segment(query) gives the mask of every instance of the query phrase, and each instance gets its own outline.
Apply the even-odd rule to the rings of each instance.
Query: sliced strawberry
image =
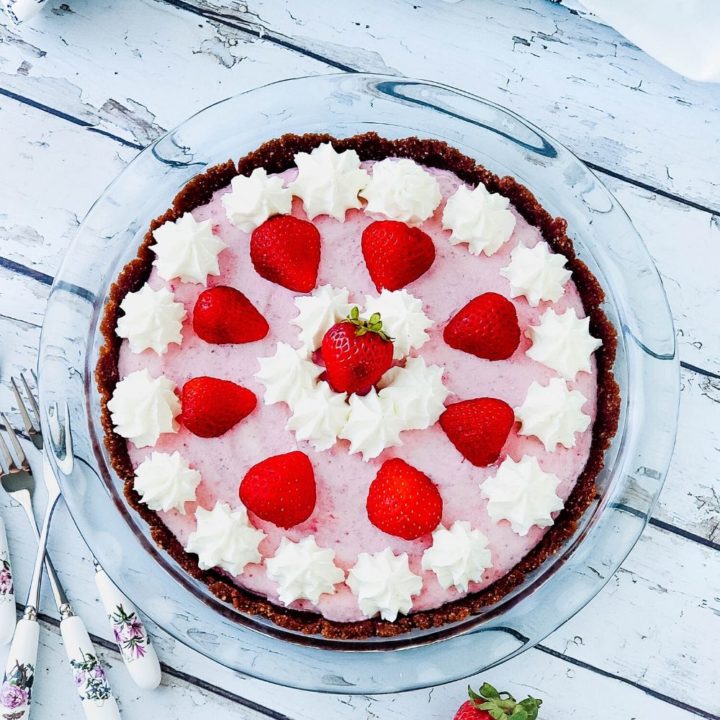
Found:
[[[321,348],[322,356],[325,363],[327,381],[336,392],[356,393],[361,394],[366,392],[379,381],[383,374],[391,367],[393,358],[393,345],[391,339],[382,331],[382,321],[379,314],[374,314],[367,320],[360,319],[358,307],[354,307],[347,319],[332,326],[323,337]]]
[[[497,293],[489,292],[476,297],[459,310],[450,320],[444,329],[444,340],[449,346],[489,360],[500,360],[509,358],[519,346],[520,330],[516,311],[512,302]]]
[[[216,286],[203,291],[198,297],[193,310],[193,329],[199,337],[209,343],[216,344],[253,342],[264,338],[270,330],[267,321],[242,292],[232,287],[226,286]]]
[[[250,248],[251,259],[257,273],[265,279],[297,292],[310,292],[316,287],[321,250],[321,243],[319,231],[312,223],[289,215],[279,215],[271,218],[254,230],[251,237]]]
[[[410,227],[404,223],[390,220],[375,221],[366,227],[362,235],[362,251],[369,274],[378,291],[384,288],[391,290],[401,289],[421,276],[431,267],[435,258],[435,248],[431,238],[419,228]]]
[[[223,434],[252,412],[256,405],[256,398],[253,392],[233,382],[206,376],[200,376],[187,381],[182,388],[181,404],[182,408],[182,422],[189,431],[198,436],[206,438],[217,437]]]
[[[384,532],[408,540],[413,540],[434,531],[441,521],[443,502],[437,487],[428,476],[399,458],[395,458],[385,461],[370,486],[366,503],[367,514],[372,524]]]
[[[440,417],[439,422],[447,436],[459,452],[475,466],[483,467],[496,462],[515,422],[514,410],[505,402],[494,398],[478,398],[463,401],[449,405]]]
[[[269,457],[249,469],[240,485],[239,496],[246,508],[262,519],[271,522],[280,527],[288,528],[303,522],[309,518],[314,509],[316,501],[316,486],[313,468],[308,456],[298,450],[288,453]]]

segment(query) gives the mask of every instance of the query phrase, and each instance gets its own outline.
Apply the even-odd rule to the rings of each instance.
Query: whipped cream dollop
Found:
[[[284,536],[275,555],[265,561],[268,577],[278,583],[278,598],[286,606],[297,600],[305,599],[317,605],[321,594],[335,594],[335,585],[343,581],[345,574],[334,562],[335,553],[332,549],[318,547],[314,536],[310,535],[297,542],[293,542]]]
[[[556,493],[560,480],[556,475],[543,471],[535,457],[526,455],[518,463],[507,457],[500,465],[495,476],[488,479],[481,485],[481,495],[488,500],[487,511],[492,520],[497,523],[504,520],[509,521],[514,532],[525,537],[533,526],[548,527],[554,523],[551,513],[563,509],[563,501]]]
[[[548,452],[553,452],[558,444],[567,448],[575,447],[576,433],[585,432],[591,421],[590,416],[583,413],[582,408],[588,400],[580,391],[570,390],[565,380],[561,378],[552,378],[545,387],[536,381],[531,384],[524,402],[515,409],[515,414],[521,425],[519,434],[528,436],[534,435],[542,442]]]
[[[197,523],[196,530],[189,535],[185,548],[187,552],[194,553],[198,556],[198,564],[201,569],[205,570],[215,567],[223,568],[232,575],[237,576],[241,574],[247,564],[261,562],[261,555],[258,548],[266,534],[250,524],[245,506],[232,510],[228,504],[217,502],[211,511],[199,506],[195,514]]]
[[[200,473],[191,467],[178,451],[171,453],[154,452],[141,463],[135,470],[134,488],[139,494],[142,500],[151,510],[160,511],[178,510],[181,514],[185,514],[185,503],[195,500],[197,487],[201,481]]]
[[[231,181],[231,191],[223,195],[221,199],[226,215],[230,222],[244,232],[248,233],[262,224],[270,217],[277,214],[290,214],[292,204],[292,192],[287,188],[283,187],[283,179],[278,176],[269,176],[264,168],[256,168],[250,176],[240,175],[234,177]]]
[[[344,428],[350,412],[350,407],[346,401],[347,394],[334,392],[326,381],[320,381],[312,389],[304,393],[292,406],[293,413],[287,424],[288,429],[294,431],[297,440],[309,441],[319,451],[325,450],[331,447],[336,441],[338,434]]]
[[[152,232],[156,242],[151,247],[156,256],[153,263],[161,277],[166,280],[177,278],[184,282],[205,284],[209,275],[220,275],[218,255],[227,245],[212,233],[212,222],[208,220],[197,222],[191,213],[186,213],[175,222],[168,221]]]
[[[355,394],[350,395],[349,402],[349,415],[346,423],[337,437],[350,441],[349,454],[361,453],[363,461],[368,461],[378,456],[384,449],[402,444],[400,433],[402,429],[402,424],[391,399],[380,397],[375,388],[371,388],[370,392],[363,396]]]
[[[386,548],[382,551],[374,554],[360,553],[354,566],[350,569],[346,583],[357,598],[359,608],[366,617],[372,617],[378,613],[382,619],[391,622],[395,621],[399,613],[407,614],[412,609],[412,597],[420,593],[422,586],[422,579],[410,571],[407,554],[394,555],[390,548]]]
[[[470,582],[479,582],[487,568],[491,567],[491,553],[488,547],[488,538],[477,529],[473,530],[468,521],[456,521],[449,529],[441,526],[432,533],[432,546],[425,551],[422,558],[422,568],[434,572],[440,585],[444,590],[453,586],[465,593]]]
[[[356,150],[348,150],[337,153],[330,143],[324,143],[314,149],[310,153],[300,152],[295,155],[295,162],[298,168],[298,176],[289,186],[292,193],[302,199],[305,212],[310,219],[322,214],[329,215],[343,223],[347,209],[362,207],[358,194],[368,183],[368,173],[360,167],[360,160]]]
[[[525,352],[530,358],[551,368],[567,379],[573,380],[578,372],[591,372],[591,354],[603,344],[589,333],[589,317],[579,319],[574,308],[569,308],[559,315],[552,309],[546,310],[540,319],[539,325],[527,327],[526,334],[532,341],[532,346]]]
[[[264,400],[268,404],[283,402],[287,403],[292,409],[297,401],[306,393],[314,389],[316,379],[322,373],[322,368],[308,360],[306,352],[296,350],[286,343],[278,342],[274,356],[259,358],[260,370],[253,376],[265,386]]]
[[[125,313],[119,318],[115,332],[119,337],[127,339],[131,353],[139,353],[150,348],[159,354],[165,353],[170,343],[182,344],[182,322],[186,314],[184,307],[181,303],[175,301],[173,294],[166,287],[155,291],[146,283],[139,291],[126,294],[119,308]]]
[[[473,190],[462,184],[447,201],[442,218],[443,228],[451,230],[450,243],[454,245],[468,242],[468,248],[471,253],[477,255],[483,252],[489,256],[495,253],[510,237],[515,227],[516,220],[514,214],[509,210],[510,203],[508,199],[497,193],[490,193],[482,183]]]
[[[115,431],[123,437],[131,441],[138,448],[154,445],[162,433],[177,432],[179,426],[175,419],[180,414],[180,402],[175,392],[175,384],[163,374],[154,379],[146,368],[130,374],[117,384],[107,405]]]
[[[524,295],[530,305],[534,307],[538,305],[540,301],[557,301],[563,294],[565,285],[572,273],[564,267],[568,259],[562,254],[551,252],[546,242],[541,241],[531,248],[520,244],[512,251],[509,264],[500,270],[500,274],[510,281],[510,296],[514,298]]]
[[[336,323],[346,318],[350,312],[352,305],[348,303],[349,293],[348,288],[337,289],[328,284],[318,287],[309,295],[297,296],[294,300],[299,314],[290,322],[300,328],[299,338],[304,348],[310,351],[318,349],[326,332]]]
[[[392,219],[412,224],[421,223],[430,217],[441,202],[442,197],[439,185],[435,177],[413,161],[408,159],[386,159],[373,164],[372,173],[368,186],[359,193],[367,200],[366,212],[372,214],[380,214]]]
[[[442,379],[444,370],[441,366],[433,365],[428,366],[422,357],[408,358],[404,367],[394,366],[383,375],[379,384],[381,388],[379,394],[380,400],[390,400],[400,421],[403,430],[418,430],[425,429],[435,424],[445,409],[444,402],[450,392],[444,385]]]
[[[405,290],[390,291],[384,288],[378,296],[366,295],[365,316],[369,317],[375,313],[379,313],[383,324],[383,329],[393,340],[393,359],[400,359],[409,353],[411,349],[420,349],[430,337],[426,331],[433,325],[432,320],[424,313],[421,301]]]

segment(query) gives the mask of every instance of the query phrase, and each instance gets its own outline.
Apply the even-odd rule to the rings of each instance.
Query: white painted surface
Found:
[[[585,610],[535,649],[485,675],[496,684],[544,697],[543,718],[683,718],[720,716],[717,663],[720,628],[720,334],[716,320],[720,313],[720,144],[720,87],[689,82],[657,64],[613,32],[543,0],[488,0],[389,2],[239,0],[73,0],[51,8],[22,30],[0,25],[0,156],[6,169],[0,179],[0,409],[10,410],[13,401],[5,385],[10,375],[33,363],[49,284],[78,222],[98,194],[149,140],[214,100],[281,77],[351,68],[439,79],[495,100],[531,119],[596,166],[638,227],[663,275],[677,325],[683,371],[680,428],[674,461],[651,527],[608,587]],[[463,698],[465,682],[407,694],[372,698],[318,695],[273,687],[217,667],[150,625],[165,672],[162,687],[153,693],[136,689],[113,649],[95,588],[89,556],[63,506],[56,515],[51,546],[62,581],[98,645],[105,639],[104,657],[124,718],[258,718],[269,712],[292,718],[450,718]],[[37,720],[76,719],[80,712],[55,624],[43,623],[33,717]],[[23,513],[0,494],[0,512],[7,523],[20,599],[26,594],[33,550]],[[53,619],[52,604],[45,596],[42,610]]]

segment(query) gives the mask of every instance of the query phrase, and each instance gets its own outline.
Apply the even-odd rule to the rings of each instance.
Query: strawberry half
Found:
[[[299,451],[295,451],[270,457],[255,465],[248,470],[239,487],[239,496],[246,508],[262,519],[271,522],[280,527],[288,528],[303,522],[309,518],[314,509],[316,501],[316,486],[313,467],[307,455]]]
[[[500,360],[509,358],[517,349],[520,339],[520,329],[514,304],[500,294],[489,292],[476,297],[459,310],[450,320],[444,329],[444,340],[449,346],[489,360]]]
[[[193,329],[199,337],[209,343],[216,344],[253,342],[264,338],[270,330],[267,321],[244,294],[230,286],[216,286],[203,291],[197,298],[193,312]]]
[[[182,408],[182,422],[189,431],[198,436],[206,438],[217,437],[223,434],[252,412],[256,405],[256,398],[253,392],[233,382],[206,376],[200,376],[187,381],[182,388],[181,404]]]
[[[449,405],[439,419],[439,423],[449,439],[460,453],[475,466],[483,467],[496,462],[515,422],[514,410],[505,402],[494,398],[478,398],[463,401]]]
[[[367,320],[360,319],[358,307],[353,307],[347,319],[332,326],[323,337],[321,348],[322,355],[326,368],[326,378],[331,387],[337,392],[357,393],[361,394],[369,391],[392,365],[393,357],[393,341],[382,331],[382,320],[377,312]]]
[[[519,702],[508,692],[498,692],[490,683],[484,683],[477,694],[468,686],[469,700],[462,704],[455,715],[453,720],[536,720],[542,700],[530,696]]]
[[[395,458],[385,461],[369,488],[366,504],[367,514],[372,524],[384,532],[408,540],[413,540],[434,531],[441,521],[443,502],[437,487],[428,476],[399,458]]]
[[[399,290],[420,277],[431,267],[435,258],[435,248],[431,238],[421,230],[397,221],[385,220],[374,222],[367,226],[362,234],[362,251],[369,274],[378,292],[384,288],[391,290]]]
[[[311,222],[299,219],[290,215],[279,215],[271,218],[254,230],[251,237],[250,246],[251,259],[257,273],[265,279],[297,292],[310,292],[316,287],[321,249],[320,233]]]

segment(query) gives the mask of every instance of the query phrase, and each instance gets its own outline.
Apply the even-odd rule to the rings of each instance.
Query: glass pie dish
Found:
[[[81,225],[53,285],[41,340],[40,389],[43,409],[53,401],[68,402],[77,461],[71,476],[62,477],[63,494],[80,532],[111,578],[148,616],[177,639],[227,667],[271,682],[319,691],[353,693],[393,692],[433,685],[474,674],[532,647],[583,607],[601,589],[629,553],[644,528],[664,481],[675,437],[679,389],[678,367],[672,320],[658,273],[626,214],[598,179],[573,154],[536,128],[499,106],[443,85],[384,76],[355,74],[300,78],[267,85],[208,107],[144,150],[98,199]],[[620,425],[597,481],[599,494],[563,547],[499,602],[460,622],[388,638],[332,640],[290,631],[224,604],[155,545],[143,520],[126,503],[121,482],[112,468],[103,443],[98,394],[93,377],[101,337],[98,326],[111,282],[136,252],[151,219],[163,212],[181,186],[208,167],[239,156],[286,132],[328,132],[341,137],[373,130],[390,139],[414,135],[444,140],[499,175],[510,175],[529,187],[549,213],[566,218],[577,253],[597,277],[606,292],[605,311],[618,332],[618,353],[614,369],[622,394]]]

